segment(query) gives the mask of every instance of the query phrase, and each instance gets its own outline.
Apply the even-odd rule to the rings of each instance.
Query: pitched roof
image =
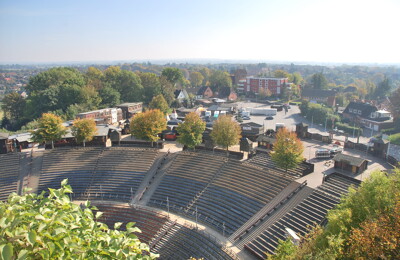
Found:
[[[232,92],[233,91],[232,88],[228,87],[223,87],[221,88],[220,89],[218,95],[219,98],[227,98]]]
[[[331,96],[335,96],[336,95],[336,91],[332,90],[328,90],[312,89],[304,89],[302,92],[302,97],[308,97],[323,98],[327,98]]]
[[[372,112],[374,112],[378,110],[376,106],[369,104],[370,103],[354,102],[353,101],[349,103],[343,112],[343,113],[354,114],[348,110],[351,110],[349,109],[356,110],[360,110],[361,112],[361,117],[368,118]]]
[[[341,161],[345,161],[349,163],[352,167],[353,166],[359,167],[366,161],[368,160],[358,157],[356,157],[349,155],[341,153],[338,153],[333,159],[333,160],[338,162]]]
[[[247,123],[242,123],[241,126],[244,127],[260,127],[264,126],[253,122],[249,122]]]
[[[203,86],[199,88],[197,92],[197,95],[204,95],[204,93],[208,87],[209,86]]]

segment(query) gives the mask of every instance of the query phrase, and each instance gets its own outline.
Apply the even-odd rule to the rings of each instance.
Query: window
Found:
[[[349,112],[352,113],[353,111],[353,109],[351,108],[349,108]]]
[[[358,110],[358,114],[361,115],[361,110]]]

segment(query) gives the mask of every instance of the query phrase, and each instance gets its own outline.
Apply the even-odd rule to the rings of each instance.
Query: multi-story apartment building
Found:
[[[282,78],[262,77],[246,77],[246,81],[244,85],[244,92],[247,92],[260,93],[260,89],[268,90],[270,91],[272,95],[280,95],[282,92],[283,88],[288,82],[288,78]]]

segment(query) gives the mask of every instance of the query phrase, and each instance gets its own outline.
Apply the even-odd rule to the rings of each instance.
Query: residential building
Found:
[[[252,77],[246,77],[246,81],[244,85],[244,91],[246,92],[250,92],[258,94],[262,88],[264,90],[268,89],[271,93],[273,95],[279,95],[283,92],[283,88],[285,87],[288,82],[288,78],[283,78],[261,77],[254,77],[250,76]]]
[[[302,99],[305,100],[315,103],[323,103],[331,107],[335,107],[336,103],[336,91],[332,90],[328,90],[310,89],[304,89],[301,94]]]
[[[218,98],[222,99],[226,99],[228,101],[233,101],[237,100],[237,95],[232,88],[228,87],[225,87],[221,88],[218,94]]]
[[[206,86],[202,86],[204,87],[199,88],[196,94],[196,99],[207,99],[213,97],[213,92],[210,87]]]
[[[358,125],[364,127],[371,129],[376,132],[392,127],[393,123],[393,119],[389,111],[383,110],[379,110],[374,104],[368,103],[353,101],[355,102],[350,102],[341,115],[345,118]]]
[[[136,102],[134,103],[124,103],[116,106],[116,107],[121,109],[122,111],[122,115],[123,119],[129,119],[134,115],[138,113],[141,113],[143,108],[143,103],[141,102]]]
[[[187,91],[184,89],[179,89],[181,90],[177,90],[174,92],[175,98],[181,102],[186,99],[189,99],[189,95]]]
[[[96,122],[96,124],[117,124],[121,119],[122,121],[123,115],[122,110],[119,108],[107,108],[103,109],[86,112],[80,113],[76,115],[76,118],[83,119],[94,119]]]

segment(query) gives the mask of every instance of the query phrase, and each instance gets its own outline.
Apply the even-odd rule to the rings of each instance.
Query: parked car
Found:
[[[242,119],[245,120],[249,120],[252,119],[248,116],[243,116]]]
[[[273,120],[275,118],[272,116],[268,116],[264,119],[267,120]]]

